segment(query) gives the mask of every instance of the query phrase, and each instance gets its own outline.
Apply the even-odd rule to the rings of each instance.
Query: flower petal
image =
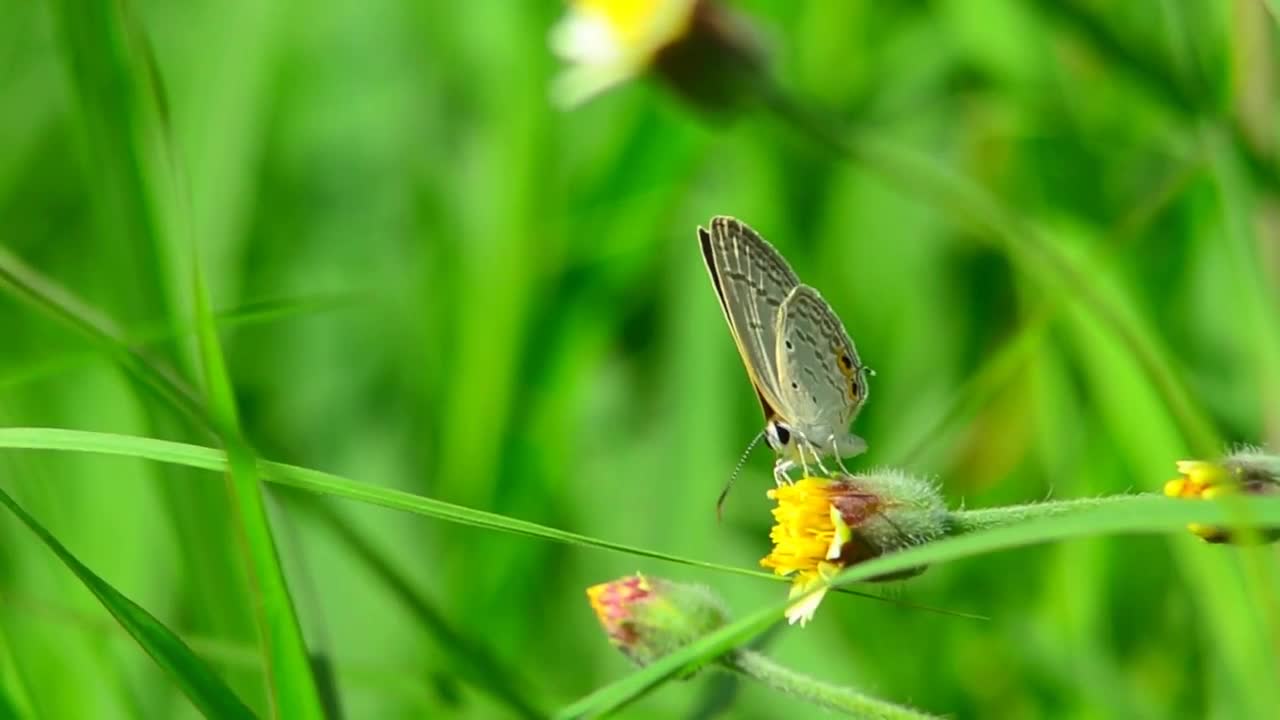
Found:
[[[789,606],[784,614],[791,625],[798,623],[803,627],[812,619],[827,592],[826,581],[819,573],[806,573],[804,577],[798,578],[793,584],[789,594],[789,598],[803,596],[801,600]],[[813,590],[820,585],[819,589]]]

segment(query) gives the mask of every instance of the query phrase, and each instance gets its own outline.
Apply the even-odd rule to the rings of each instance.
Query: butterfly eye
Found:
[[[791,431],[783,424],[771,421],[766,428],[766,432],[769,443],[774,450],[779,450],[786,447],[789,443],[791,438]]]

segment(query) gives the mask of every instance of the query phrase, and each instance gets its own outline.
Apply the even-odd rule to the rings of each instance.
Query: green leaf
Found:
[[[45,528],[10,497],[4,490],[0,488],[0,502],[22,521],[80,580],[98,599],[120,624],[173,680],[192,702],[207,718],[254,718],[254,714],[180,638],[149,613],[95,574],[72,554]]]

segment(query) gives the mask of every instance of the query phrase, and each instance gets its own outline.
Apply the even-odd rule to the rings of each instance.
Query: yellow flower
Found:
[[[638,75],[652,64],[658,51],[687,34],[699,0],[570,0],[568,13],[552,30],[550,42],[554,52],[571,65],[558,79],[553,89],[553,97],[563,106],[573,106]]]
[[[844,489],[832,481],[816,478],[804,478],[797,482],[768,491],[767,496],[778,503],[772,513],[776,522],[769,535],[774,546],[772,552],[761,561],[762,566],[773,570],[776,575],[795,576],[789,597],[793,598],[804,595],[821,586],[843,566],[838,562],[843,545],[851,538],[851,530],[834,505],[833,497]],[[826,592],[822,587],[789,608],[786,616],[791,624],[798,622],[803,626],[811,619]]]
[[[945,532],[946,510],[931,484],[897,472],[884,472],[833,479],[807,477],[769,491],[766,495],[778,504],[772,512],[776,523],[769,534],[774,548],[760,563],[778,575],[793,577],[789,598],[802,598],[786,610],[789,623],[805,625],[813,616],[832,577],[841,569],[897,549],[933,539]],[[915,568],[875,580],[898,579],[920,573],[925,568]]]
[[[1219,462],[1192,460],[1177,461],[1176,466],[1181,476],[1167,482],[1163,487],[1165,496],[1176,498],[1210,500],[1238,493],[1249,495],[1271,495],[1280,491],[1280,482],[1277,478],[1277,470],[1280,466],[1276,458],[1247,449],[1229,455]],[[1210,543],[1227,543],[1235,540],[1227,528],[1197,523],[1187,525],[1189,531]],[[1267,531],[1262,534],[1264,540],[1271,541],[1277,538],[1275,531]]]

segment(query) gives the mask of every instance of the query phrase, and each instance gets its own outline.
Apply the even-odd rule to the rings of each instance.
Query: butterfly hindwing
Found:
[[[780,409],[797,431],[807,435],[823,435],[809,438],[820,443],[828,433],[842,435],[867,398],[867,387],[857,351],[842,323],[817,291],[807,285],[798,285],[784,301],[777,316],[775,363],[778,369]]]

